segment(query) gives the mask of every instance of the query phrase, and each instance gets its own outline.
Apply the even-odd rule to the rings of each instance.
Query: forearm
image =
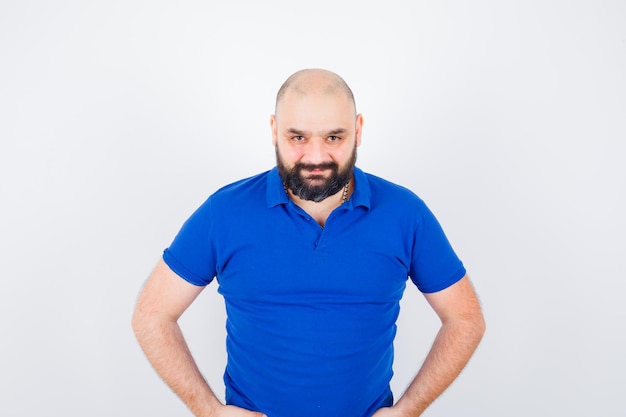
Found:
[[[218,410],[222,405],[213,392],[201,374],[190,352],[180,329],[177,323],[164,319],[147,318],[139,316],[133,319],[133,326],[137,339],[148,359],[157,372],[167,385],[174,391],[196,416],[200,417],[216,415]]]
[[[417,375],[394,407],[400,416],[415,417],[420,416],[429,405],[444,392],[447,387],[455,380],[470,359],[481,339],[485,329],[482,314],[470,320],[460,320],[443,324],[438,333],[429,353]]]

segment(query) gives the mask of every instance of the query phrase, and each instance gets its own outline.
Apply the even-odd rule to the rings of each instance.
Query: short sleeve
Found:
[[[410,277],[421,292],[432,293],[445,289],[458,281],[465,276],[466,271],[461,261],[457,256],[449,242],[441,226],[431,211],[424,204],[416,226],[410,271]]]
[[[169,247],[163,252],[163,260],[175,273],[193,285],[203,286],[209,284],[216,275],[216,255],[213,234],[213,228],[215,220],[211,208],[211,197],[202,205],[187,219]]]

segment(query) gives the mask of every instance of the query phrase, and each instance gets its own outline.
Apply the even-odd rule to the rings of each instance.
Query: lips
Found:
[[[312,174],[321,174],[327,171],[328,171],[328,169],[324,169],[316,168],[317,169],[307,170],[307,171]]]

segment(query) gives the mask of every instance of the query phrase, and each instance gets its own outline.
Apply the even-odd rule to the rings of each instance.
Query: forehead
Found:
[[[354,107],[350,99],[344,94],[340,92],[310,92],[304,93],[292,90],[286,93],[277,104],[276,109],[276,116],[277,122],[281,125],[301,124],[303,125],[333,127],[346,127],[353,124],[356,116]],[[288,128],[293,126],[282,126]]]

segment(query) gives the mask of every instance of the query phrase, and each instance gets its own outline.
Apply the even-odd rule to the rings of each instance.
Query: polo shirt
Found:
[[[441,291],[465,276],[465,269],[450,245],[440,225],[422,200],[409,190],[355,168],[354,173],[355,188],[351,198],[332,212],[323,227],[302,209],[293,203],[284,190],[279,172],[275,169],[231,184],[212,194],[185,223],[163,257],[168,266],[184,280],[202,287],[216,278],[226,306],[226,346],[228,358],[224,376],[227,403],[264,413],[271,417],[366,417],[382,406],[391,406],[393,401],[389,385],[392,376],[393,346],[400,301],[408,278],[424,293]]]

